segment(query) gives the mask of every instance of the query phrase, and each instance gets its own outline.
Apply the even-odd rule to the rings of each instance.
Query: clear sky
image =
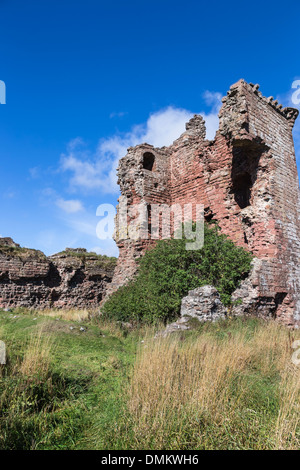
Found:
[[[184,123],[193,113],[204,113],[207,121],[208,137],[213,137],[217,124],[217,114],[220,100],[231,84],[241,78],[260,84],[263,94],[276,96],[285,105],[290,105],[293,81],[300,77],[299,53],[300,2],[286,0],[282,2],[266,1],[134,0],[0,0],[0,79],[6,83],[6,105],[0,105],[0,206],[0,236],[10,236],[23,246],[34,247],[49,254],[63,250],[66,246],[83,247],[107,254],[117,254],[113,241],[100,241],[96,235],[96,208],[101,203],[117,203],[118,191],[115,180],[116,160],[125,154],[128,146],[147,141],[155,145],[168,145],[184,131]],[[300,127],[298,122],[295,132],[296,150],[300,160]]]

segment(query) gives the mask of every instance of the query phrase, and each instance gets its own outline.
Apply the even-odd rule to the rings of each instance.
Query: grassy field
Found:
[[[50,311],[42,313],[16,310],[12,312],[0,312],[0,339],[6,343],[8,355],[7,366],[0,366],[0,449],[188,449],[298,449],[300,442],[300,367],[292,363],[292,344],[300,335],[276,324],[255,319],[232,319],[214,324],[199,325],[192,331],[154,339],[154,330],[150,328],[130,331],[113,323],[106,323],[100,318],[90,318],[88,312],[60,312]]]

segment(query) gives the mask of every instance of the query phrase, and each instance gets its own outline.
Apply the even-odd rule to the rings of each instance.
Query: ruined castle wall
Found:
[[[42,253],[35,250],[23,249],[15,245],[9,247],[2,245],[0,240],[0,308],[22,307],[43,309],[48,308],[97,308],[106,293],[107,287],[112,278],[115,264],[108,259],[100,260],[97,256],[88,254],[67,252],[48,258]]]
[[[297,307],[300,289],[299,263],[300,259],[299,238],[299,185],[292,134],[293,125],[298,114],[296,110],[283,109],[271,98],[267,99],[263,97],[256,86],[250,86],[243,81],[231,87],[220,114],[220,131],[227,137],[234,156],[244,153],[244,158],[252,161],[257,157],[256,171],[250,172],[252,180],[250,206],[240,211],[250,249],[262,262],[260,268],[256,274],[259,294],[275,315],[290,324],[298,320],[299,307]]]
[[[50,273],[50,265],[46,257],[39,253],[32,250],[25,253],[20,252],[19,256],[14,256],[13,250],[0,250],[0,307],[19,306],[28,306],[33,305],[47,298],[47,292],[48,288],[44,285]]]
[[[191,141],[187,149],[177,144],[172,146],[173,152],[171,158],[171,172],[170,170],[172,193],[172,203],[182,205],[189,203],[195,204],[200,203],[204,205],[204,213],[207,220],[217,220],[224,233],[230,234],[231,238],[240,245],[246,246],[243,227],[239,215],[240,209],[235,202],[233,195],[230,194],[231,188],[231,172],[232,154],[225,138],[218,133],[214,142],[210,142],[202,140]]]
[[[128,238],[127,225],[134,224],[138,214],[136,210],[139,205],[143,206],[146,214],[149,209],[149,205],[154,204],[170,204],[169,171],[169,153],[167,148],[157,149],[145,143],[134,148],[129,148],[127,155],[119,161],[118,176],[118,181],[123,199],[128,206],[125,226],[125,233],[120,223],[116,223],[116,229],[115,238],[117,242],[119,250],[119,256],[112,282],[108,287],[107,292],[107,297],[118,288],[129,280],[133,278],[137,270],[137,260],[144,254],[146,250],[152,247],[156,242],[150,238],[151,224],[151,215],[149,212],[147,217],[148,221],[147,238],[140,239],[133,242]],[[118,218],[120,215],[120,203],[118,209]],[[153,164],[151,168],[151,155],[153,159]]]
[[[222,231],[238,244],[250,250],[258,259],[248,281],[241,289],[241,295],[249,313],[254,310],[264,316],[277,316],[289,324],[300,320],[299,301],[300,282],[299,211],[299,186],[292,135],[292,130],[298,111],[288,108],[283,109],[273,98],[264,98],[259,91],[259,87],[241,80],[230,89],[223,101],[220,117],[220,127],[213,142],[205,140],[205,125],[201,116],[196,116],[186,125],[186,132],[168,148],[154,149],[145,144],[131,149],[125,158],[120,160],[119,178],[122,194],[132,201],[140,201],[148,205],[156,203],[175,204],[199,203],[204,205],[206,220],[217,220]],[[112,291],[129,280],[136,273],[136,261],[151,244],[151,240],[140,239],[136,241],[116,237],[120,251],[120,258],[111,287]],[[155,154],[155,164],[151,170],[142,170],[142,157],[147,150]]]

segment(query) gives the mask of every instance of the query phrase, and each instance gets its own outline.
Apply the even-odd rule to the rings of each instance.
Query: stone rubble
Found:
[[[227,310],[222,303],[220,299],[220,295],[214,287],[209,285],[206,285],[190,291],[187,296],[182,299],[181,306],[181,316],[177,321],[168,325],[164,331],[158,334],[158,336],[166,336],[172,333],[190,329],[189,323],[192,318],[197,320],[201,323],[209,321],[214,322],[226,319]]]

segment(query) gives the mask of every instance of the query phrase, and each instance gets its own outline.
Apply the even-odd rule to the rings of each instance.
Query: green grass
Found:
[[[3,376],[0,380],[0,449],[72,449],[89,447],[88,430],[96,419],[104,425],[115,417],[111,403],[117,404],[121,387],[127,379],[130,367],[133,362],[137,339],[133,336],[127,337],[126,332],[116,329],[114,335],[97,324],[68,322],[35,314],[20,314],[14,319],[15,313],[0,312],[0,335],[7,347],[9,362],[2,370]],[[30,385],[18,371],[18,365],[21,361],[33,335],[37,335],[41,328],[44,340],[51,338],[50,370],[45,383],[41,385],[37,377],[31,378]],[[3,396],[10,389],[8,402],[3,405]],[[37,385],[32,397],[31,384]],[[86,332],[80,332],[80,327],[86,327]],[[15,407],[16,413],[9,412]],[[76,329],[70,331],[70,325]],[[51,381],[50,387],[45,386]]]
[[[15,257],[19,257],[20,259],[27,258],[34,258],[40,260],[45,260],[47,259],[46,255],[42,252],[38,250],[31,249],[22,247],[6,246],[0,246],[0,254],[2,254],[6,256]]]
[[[105,255],[100,255],[94,252],[85,252],[72,251],[70,248],[69,250],[60,252],[52,256],[55,258],[56,257],[72,257],[77,258],[85,262],[89,260],[91,260],[95,261],[95,264],[99,266],[103,266],[105,268],[109,268],[114,269],[117,263],[117,258],[113,257],[109,257]]]
[[[96,318],[78,323],[23,310],[4,312],[0,310],[0,339],[6,342],[8,354],[8,364],[0,367],[0,449],[101,449],[105,450],[136,449],[287,449],[299,447],[300,438],[299,419],[299,368],[291,364],[292,342],[299,337],[299,333],[291,332],[273,322],[264,322],[255,318],[231,319],[214,324],[195,324],[193,330],[153,340],[154,329],[146,328],[129,331],[115,324]]]
[[[70,250],[66,251],[63,251],[53,256],[60,257],[58,256],[66,257],[77,258],[84,262],[91,260],[93,261],[95,265],[102,267],[105,269],[114,269],[117,262],[117,258],[113,257],[109,257],[105,255],[99,255],[93,252],[80,252]],[[47,258],[44,253],[38,250],[15,246],[10,246],[0,245],[0,254],[11,257],[17,257],[21,259],[33,258],[42,261],[52,258]]]

